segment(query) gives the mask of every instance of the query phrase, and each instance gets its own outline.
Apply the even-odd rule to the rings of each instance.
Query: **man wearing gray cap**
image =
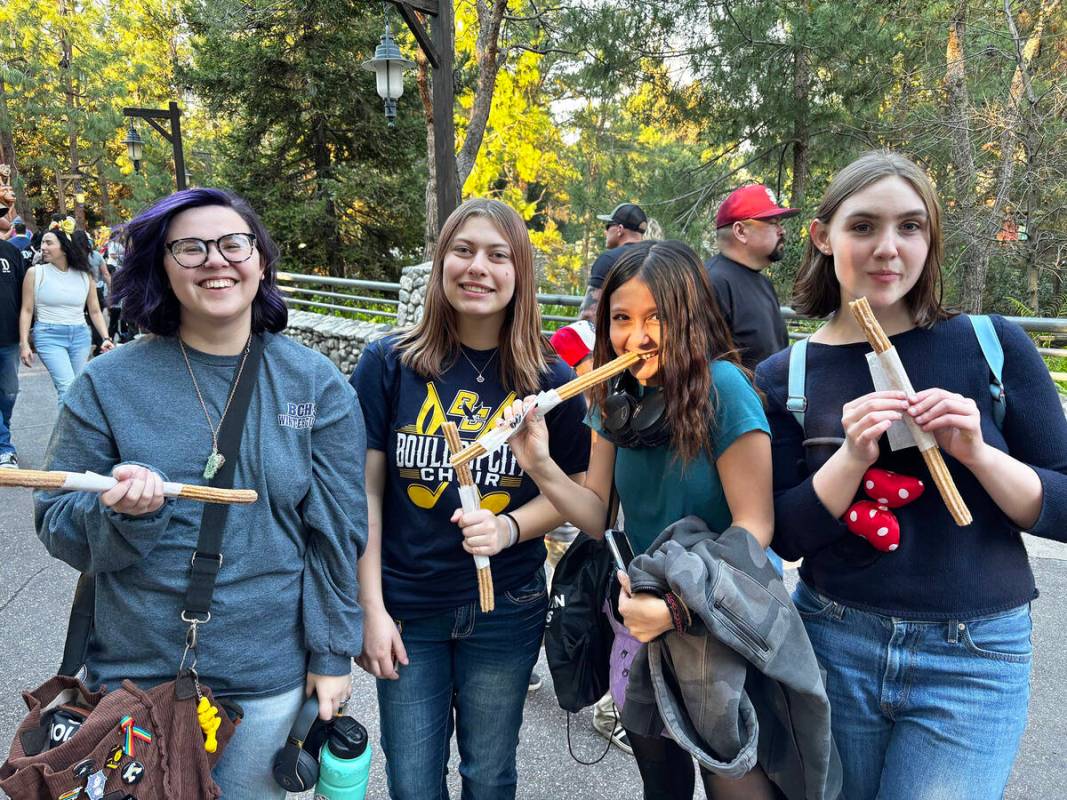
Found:
[[[625,203],[619,205],[609,214],[597,215],[597,219],[605,222],[605,245],[607,249],[598,256],[591,267],[588,288],[580,310],[580,317],[594,322],[601,288],[609,271],[613,267],[626,246],[641,241],[649,223],[645,213],[637,204]]]

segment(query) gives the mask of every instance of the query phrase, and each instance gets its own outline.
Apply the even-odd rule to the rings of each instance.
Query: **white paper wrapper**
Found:
[[[91,472],[83,473],[69,473],[61,488],[70,491],[85,491],[101,493],[110,489],[116,485],[118,481],[110,476],[106,476]],[[164,482],[163,487],[164,497],[178,497],[182,484],[173,482]]]
[[[463,510],[467,513],[480,509],[480,503],[477,486],[459,486],[459,493]],[[477,568],[480,569],[490,566],[490,561],[488,556],[474,555],[473,557]]]
[[[894,347],[881,354],[870,352],[866,355],[874,386],[876,391],[903,391],[910,396],[914,394],[914,390]],[[887,433],[891,448],[894,452],[908,447],[917,446],[923,451],[936,447],[936,441],[932,435],[921,430],[909,416],[905,415],[903,420],[895,422],[891,425]]]
[[[538,394],[536,398],[536,405],[535,410],[542,418],[550,411],[563,402],[563,398],[558,393],[556,389],[552,389]]]

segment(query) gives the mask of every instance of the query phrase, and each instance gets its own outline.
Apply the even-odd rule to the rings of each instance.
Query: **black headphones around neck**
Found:
[[[319,753],[324,743],[329,741],[331,752],[340,757],[355,758],[366,748],[368,741],[366,729],[353,717],[339,716],[328,722],[323,721],[318,717],[319,703],[316,695],[312,694],[303,704],[289,732],[286,743],[274,756],[272,771],[275,781],[289,792],[304,792],[314,787],[318,781],[319,769]]]
[[[605,436],[617,446],[628,448],[655,448],[668,443],[671,437],[666,414],[664,391],[653,391],[638,399],[639,383],[627,369],[613,380],[610,392],[605,401],[602,426]]]

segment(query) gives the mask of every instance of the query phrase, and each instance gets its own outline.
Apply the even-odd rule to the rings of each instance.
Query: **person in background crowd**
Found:
[[[19,325],[21,362],[29,367],[33,364],[35,350],[45,365],[56,389],[58,403],[62,405],[65,394],[88,360],[91,346],[90,330],[85,320],[86,309],[92,324],[102,338],[101,353],[114,348],[114,342],[106,336],[107,327],[94,289],[89,266],[84,250],[76,248],[60,226],[47,231],[42,238],[41,263],[29,269],[24,282]],[[32,329],[32,348],[30,343],[31,322],[36,314]]]
[[[21,217],[15,217],[12,224],[14,233],[8,240],[11,244],[21,251],[29,251],[32,237],[28,231],[25,223]],[[25,252],[22,253],[25,259]]]
[[[0,241],[0,468],[18,468],[17,453],[11,439],[11,417],[19,389],[19,324],[26,264],[19,249],[8,241]]]
[[[941,208],[931,180],[913,161],[890,151],[863,154],[833,177],[818,208],[793,289],[798,313],[828,320],[807,345],[804,390],[806,411],[799,420],[790,409],[790,350],[761,363],[755,379],[765,393],[773,437],[776,547],[784,557],[803,560],[794,599],[826,676],[834,735],[844,767],[844,796],[852,800],[910,800],[917,797],[1001,799],[1026,724],[1031,666],[1031,602],[1038,593],[1020,532],[1067,541],[1067,422],[1047,368],[1026,333],[997,315],[990,319],[1004,356],[1005,416],[998,427],[989,367],[970,319],[942,306],[941,268],[944,254]],[[952,478],[974,520],[963,528],[955,523],[916,448],[891,449],[885,433],[907,416],[938,442]],[[872,350],[846,304],[865,297],[918,392],[875,391],[866,355]]]
[[[574,372],[557,358],[541,332],[532,247],[525,225],[515,210],[497,200],[471,199],[454,211],[444,223],[428,281],[424,315],[414,328],[369,344],[352,376],[367,420],[367,487],[370,536],[366,555],[360,562],[361,601],[366,611],[364,650],[357,662],[377,679],[382,742],[390,795],[395,800],[448,798],[445,776],[453,730],[458,742],[462,796],[468,800],[512,800],[517,792],[516,750],[531,673],[538,656],[547,608],[544,534],[562,524],[561,517],[505,448],[471,465],[483,507],[467,514],[459,508],[458,484],[440,428],[447,419],[455,422],[465,442],[491,427],[517,396],[561,386]],[[582,423],[586,405],[579,395],[549,412],[546,423],[555,432],[554,456],[573,480],[582,481],[588,461],[589,435]],[[473,555],[490,556],[496,609],[482,612]]]
[[[602,286],[606,276],[626,247],[641,241],[648,227],[648,219],[644,211],[637,205],[629,203],[619,204],[610,214],[597,215],[597,219],[605,223],[605,251],[600,254],[591,266],[587,292],[580,309],[580,317],[591,322],[596,319],[596,310]]]
[[[94,287],[99,306],[102,311],[107,308],[106,298],[111,282],[111,276],[103,256],[94,248],[88,234],[83,230],[77,229],[71,237],[71,241],[75,248],[82,250],[85,254],[90,267],[94,283]],[[92,339],[92,348],[95,352],[100,346],[104,337],[95,329],[91,327]],[[108,334],[110,337],[110,325],[108,325]]]
[[[705,263],[720,307],[740,351],[742,364],[751,371],[764,359],[788,346],[786,326],[780,312],[780,304],[772,283],[762,271],[783,257],[786,232],[781,222],[800,213],[799,209],[780,207],[769,188],[758,183],[736,189],[722,203],[716,215],[716,242],[720,252]]]

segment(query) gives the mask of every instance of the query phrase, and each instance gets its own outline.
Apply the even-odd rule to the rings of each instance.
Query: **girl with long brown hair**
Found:
[[[630,351],[646,354],[615,386],[597,386],[588,423],[596,431],[585,485],[575,485],[550,455],[556,435],[534,419],[509,440],[514,453],[542,491],[569,521],[596,537],[602,535],[613,482],[625,513],[625,529],[635,553],[645,552],[665,528],[689,515],[699,516],[713,532],[743,526],[764,549],[770,544],[773,524],[769,430],[760,399],[740,363],[701,262],[686,244],[674,241],[648,241],[629,246],[605,279],[597,313],[594,358],[596,367]],[[692,798],[694,789],[693,758],[670,738],[627,730],[648,800]],[[640,641],[647,642],[675,628],[668,602],[652,594],[623,592],[618,605],[628,629]],[[701,775],[708,798],[773,798],[766,777],[757,769],[739,780],[727,780],[701,767]],[[623,393],[643,409],[630,414],[632,424],[616,425],[613,405]]]
[[[998,316],[975,318],[950,313],[941,303],[941,267],[944,256],[941,210],[933,183],[918,165],[898,153],[874,150],[859,157],[833,177],[817,210],[794,288],[794,306],[804,315],[829,318],[802,349],[774,355],[757,368],[756,381],[766,393],[773,440],[777,550],[788,559],[803,559],[794,600],[826,676],[833,730],[844,770],[844,796],[856,800],[944,797],[990,800],[1002,798],[1027,720],[1031,658],[1031,602],[1038,592],[1020,531],[1063,541],[1067,526],[1067,426],[1055,387],[1032,341],[1019,327]],[[888,429],[906,417],[934,438],[974,522],[957,525],[937,491],[917,447],[895,447]],[[865,297],[917,391],[877,391],[866,359],[872,348],[846,304]],[[1003,376],[993,373],[988,347],[1001,353]]]
[[[399,800],[448,798],[444,779],[453,727],[457,735],[464,797],[474,800],[508,800],[516,795],[515,755],[529,678],[537,657],[547,604],[543,564],[546,552],[540,537],[563,521],[508,450],[490,454],[470,464],[483,507],[472,513],[461,513],[457,482],[441,427],[446,420],[456,422],[462,439],[470,441],[491,428],[516,397],[557,387],[574,376],[542,336],[531,245],[525,226],[515,210],[495,200],[475,199],[462,204],[443,225],[428,284],[423,318],[412,329],[374,343],[363,354],[352,380],[360,396],[367,425],[368,550],[359,563],[360,599],[365,612],[364,647],[358,663],[376,677],[390,795]],[[552,453],[569,476],[581,481],[588,463],[589,433],[582,423],[586,405],[579,396],[559,406],[546,419],[557,441]],[[482,612],[472,555],[491,556],[496,609]]]

